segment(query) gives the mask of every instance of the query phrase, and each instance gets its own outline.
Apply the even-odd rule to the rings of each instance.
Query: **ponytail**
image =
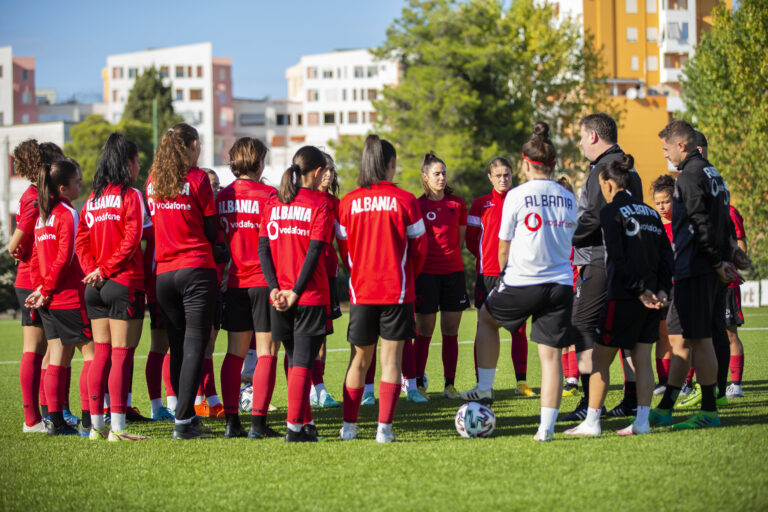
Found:
[[[431,191],[428,186],[425,177],[433,165],[442,165],[447,173],[447,167],[444,162],[444,161],[437,157],[434,151],[430,150],[424,157],[422,161],[421,170],[422,185],[427,197],[431,196]],[[453,188],[446,184],[444,191],[445,194],[453,194]]]
[[[40,144],[34,139],[28,139],[14,148],[13,155],[13,164],[15,174],[19,175],[33,183],[37,183],[40,171],[44,163],[49,165],[55,161],[64,157],[62,150],[56,144],[49,142]]]
[[[80,171],[80,165],[75,161],[69,158],[65,158],[51,163],[44,163],[40,170],[38,180],[38,204],[41,220],[46,222],[55,206],[58,202],[59,195],[58,190],[60,186],[67,186],[71,182],[72,178],[76,177]]]
[[[133,183],[130,163],[138,154],[138,148],[136,144],[126,138],[123,134],[115,132],[110,135],[102,149],[96,172],[93,179],[93,186],[94,198],[99,198],[106,187],[111,184],[120,187],[122,195]]]
[[[287,204],[292,203],[297,194],[301,184],[301,177],[318,168],[324,168],[326,164],[324,153],[314,146],[303,146],[297,151],[292,160],[292,164],[283,174],[278,191],[278,198],[282,203]]]
[[[634,160],[633,156],[629,154],[625,154],[622,160],[615,160],[601,166],[599,173],[600,178],[605,181],[612,180],[616,183],[619,189],[627,190],[631,184],[630,168],[631,170],[634,166]]]
[[[556,162],[556,152],[554,146],[549,137],[549,127],[547,123],[541,121],[536,123],[533,135],[522,147],[522,158],[539,171],[549,175],[551,175],[554,170]]]
[[[160,199],[172,199],[179,195],[183,189],[190,168],[193,163],[189,161],[189,150],[195,141],[199,141],[199,136],[196,129],[185,123],[178,123],[164,133],[155,152],[155,157],[150,171],[153,181],[154,194]]]
[[[391,164],[392,160],[396,158],[396,152],[394,146],[384,139],[380,139],[377,135],[371,134],[366,138],[362,153],[361,169],[358,178],[358,186],[367,188],[376,183],[386,180],[388,170]]]

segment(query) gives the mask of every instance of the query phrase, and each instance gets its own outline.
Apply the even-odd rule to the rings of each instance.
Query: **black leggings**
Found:
[[[210,339],[217,286],[217,275],[215,269],[204,269],[191,268],[162,273],[157,276],[157,299],[165,317],[170,347],[170,364],[172,384],[177,396],[176,418],[180,420],[192,419],[195,415],[194,401],[201,377],[205,349]]]
[[[325,334],[316,336],[295,336],[283,342],[288,360],[288,366],[292,368],[295,366],[311,369],[322,345],[326,338]]]
[[[720,397],[725,395],[729,370],[730,356],[730,344],[727,329],[725,317],[727,286],[719,283],[715,296],[713,314],[712,339],[718,366],[717,379],[718,392],[716,396]]]

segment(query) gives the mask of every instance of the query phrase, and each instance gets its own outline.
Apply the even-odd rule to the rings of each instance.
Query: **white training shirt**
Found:
[[[552,180],[534,179],[511,189],[506,196],[503,206],[499,239],[511,242],[508,260],[504,272],[503,283],[508,286],[526,286],[549,283],[554,283],[573,286],[573,274],[570,259],[572,237],[577,225],[577,205],[574,195]]]

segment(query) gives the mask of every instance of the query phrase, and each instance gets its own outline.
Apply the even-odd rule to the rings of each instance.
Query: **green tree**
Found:
[[[0,224],[0,246],[2,249],[0,252],[0,313],[4,313],[9,310],[19,310],[19,305],[15,293],[14,285],[16,276],[16,262],[6,249],[8,241],[5,235],[6,227]]]
[[[682,95],[688,110],[697,127],[708,139],[710,160],[725,178],[731,192],[731,201],[743,215],[749,243],[749,252],[755,266],[754,278],[768,278],[768,241],[766,237],[768,225],[768,167],[764,155],[768,142],[768,4],[763,0],[742,0],[737,11],[730,11],[721,3],[713,12],[714,21],[711,31],[703,36],[694,56],[683,69]]]
[[[122,121],[133,120],[152,125],[152,101],[157,98],[157,107],[158,129],[160,134],[175,124],[183,121],[182,117],[174,113],[171,86],[165,86],[158,70],[153,66],[143,72],[136,80],[129,94],[123,113]]]
[[[402,185],[411,191],[421,193],[420,162],[425,152],[432,149],[448,164],[450,182],[467,200],[487,192],[486,165],[494,156],[505,156],[513,162],[518,162],[522,144],[529,138],[536,120],[548,121],[559,152],[559,168],[583,169],[586,162],[578,155],[575,124],[585,113],[601,108],[610,110],[599,57],[588,36],[584,38],[576,21],[571,19],[558,20],[552,6],[528,0],[515,0],[507,7],[502,0],[411,0],[388,30],[386,41],[372,52],[379,58],[397,60],[401,68],[401,80],[396,86],[386,87],[376,103],[378,130],[398,146]]]

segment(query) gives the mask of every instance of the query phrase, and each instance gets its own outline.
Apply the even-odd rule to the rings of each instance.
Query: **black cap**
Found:
[[[696,141],[696,146],[699,147],[706,147],[708,146],[706,136],[705,138],[704,134],[697,130],[694,130]]]

